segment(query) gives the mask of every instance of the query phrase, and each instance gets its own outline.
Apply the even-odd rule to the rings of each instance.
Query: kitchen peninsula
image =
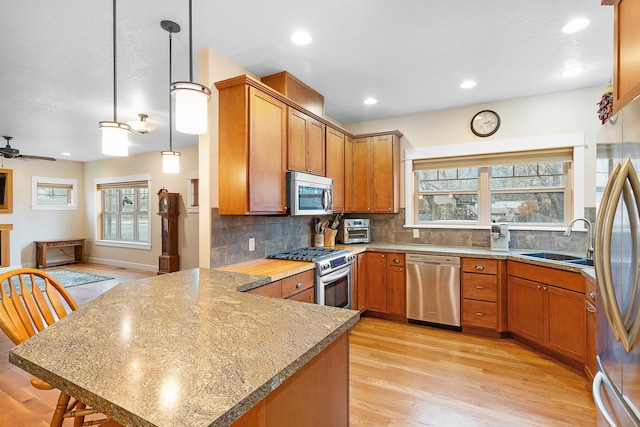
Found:
[[[316,416],[317,425],[348,425],[348,332],[359,318],[358,312],[242,293],[238,289],[266,283],[270,278],[206,269],[193,269],[120,284],[12,350],[9,357],[12,363],[99,410],[126,426],[218,426],[243,425],[243,415],[267,420],[265,425],[295,425],[282,423],[282,418],[298,416],[295,409],[310,410],[300,403],[303,398],[315,407],[308,416]],[[305,384],[305,397],[299,393],[299,384]],[[333,390],[339,393],[327,393],[327,386]]]

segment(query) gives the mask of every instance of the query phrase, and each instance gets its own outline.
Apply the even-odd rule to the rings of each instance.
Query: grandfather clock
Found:
[[[180,270],[180,260],[178,252],[178,225],[177,221],[179,213],[179,203],[180,193],[169,193],[164,187],[158,192],[159,200],[159,207],[158,214],[161,218],[161,240],[162,244],[161,249],[162,253],[159,257],[159,267],[158,274],[168,273]]]

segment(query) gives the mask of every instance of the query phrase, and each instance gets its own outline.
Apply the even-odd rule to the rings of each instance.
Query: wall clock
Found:
[[[483,137],[487,137],[492,135],[496,133],[500,126],[500,119],[499,115],[495,112],[491,110],[484,110],[475,114],[471,120],[470,126],[471,130],[476,136]]]

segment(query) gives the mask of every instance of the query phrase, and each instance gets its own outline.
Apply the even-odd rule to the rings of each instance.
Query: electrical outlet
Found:
[[[420,236],[419,229],[413,229],[413,238],[419,238]]]
[[[248,249],[250,251],[255,251],[255,238],[249,238]]]

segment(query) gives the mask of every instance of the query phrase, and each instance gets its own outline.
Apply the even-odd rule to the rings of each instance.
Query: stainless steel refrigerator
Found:
[[[639,267],[640,217],[640,181],[637,174],[640,169],[640,98],[638,98],[610,119],[600,130],[597,143],[597,195],[598,203],[596,227],[595,267],[598,290],[596,332],[598,370],[593,383],[593,393],[598,413],[598,426],[640,426],[640,271]]]

